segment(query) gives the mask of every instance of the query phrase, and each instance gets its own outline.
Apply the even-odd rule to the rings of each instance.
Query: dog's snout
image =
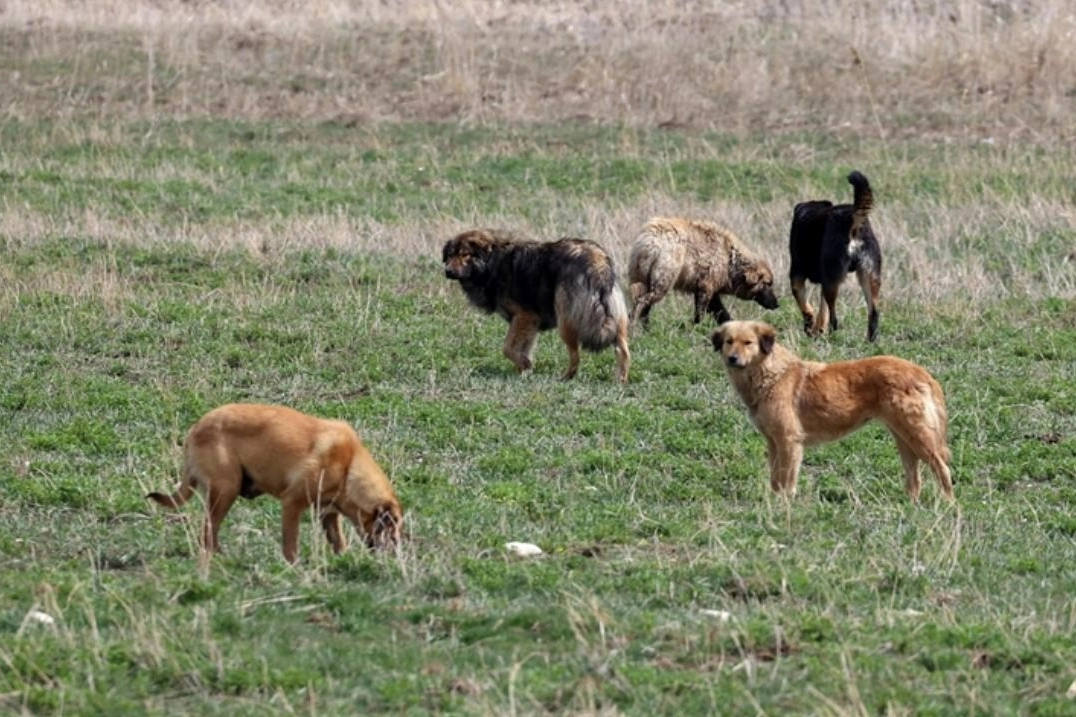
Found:
[[[778,308],[779,304],[778,300],[772,289],[767,288],[766,290],[760,293],[755,297],[758,304],[764,308],[771,310]]]
[[[728,365],[735,367],[739,367],[739,355],[735,353],[726,355],[726,361]]]

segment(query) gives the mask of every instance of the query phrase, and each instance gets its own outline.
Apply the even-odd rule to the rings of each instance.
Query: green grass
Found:
[[[611,127],[521,127],[509,125],[478,129],[435,125],[378,125],[355,129],[327,122],[313,125],[159,121],[89,127],[81,125],[7,122],[0,129],[0,184],[7,202],[50,214],[76,213],[92,208],[114,217],[140,216],[165,222],[271,218],[334,212],[382,221],[399,221],[419,214],[460,216],[509,214],[536,221],[566,204],[628,202],[659,192],[703,202],[717,199],[755,205],[786,201],[809,187],[827,196],[846,191],[843,176],[850,168],[886,167],[883,177],[871,172],[887,203],[999,200],[1018,204],[1034,198],[1068,200],[1074,187],[1069,168],[1073,152],[915,141],[892,144],[850,135],[778,136],[739,141],[727,136]],[[802,158],[789,157],[789,146],[805,148]]]
[[[585,356],[576,381],[558,381],[567,356],[554,333],[541,337],[534,375],[520,379],[500,353],[505,324],[471,310],[440,271],[435,238],[424,255],[292,244],[278,250],[90,236],[73,223],[71,233],[4,230],[0,252],[0,711],[31,714],[548,713],[1072,714],[1076,579],[1076,303],[1063,292],[1014,297],[971,286],[930,303],[901,301],[901,264],[894,261],[878,346],[865,345],[862,307],[850,285],[842,298],[842,330],[826,341],[808,342],[791,300],[771,314],[733,299],[735,316],[768,318],[803,355],[828,361],[883,351],[911,358],[932,370],[948,392],[958,509],[939,502],[933,481],[916,507],[903,496],[897,452],[879,426],[807,453],[799,496],[787,504],[768,493],[763,442],[751,427],[706,339],[710,325],[691,327],[687,301],[672,297],[655,310],[650,332],[634,337],[632,381],[618,387],[611,352]],[[383,127],[357,133],[340,128],[194,122],[144,126],[90,127],[4,124],[0,172],[6,209],[27,216],[136,216],[152,227],[255,221],[260,236],[274,240],[281,219],[344,214],[420,229],[422,216],[569,217],[585,208],[614,211],[659,191],[676,199],[787,204],[807,185],[835,191],[848,153],[881,163],[883,151],[854,141],[817,138],[812,162],[783,160],[777,141],[583,127]],[[267,499],[237,505],[221,532],[226,552],[203,571],[194,556],[199,511],[192,507],[178,520],[152,509],[141,496],[174,483],[184,430],[209,408],[228,401],[275,401],[353,423],[394,480],[407,510],[410,536],[399,557],[328,553],[310,524],[303,527],[301,565],[288,568],[279,555],[279,505]],[[1061,202],[1071,184],[1058,157],[999,157],[987,149],[910,143],[887,148],[887,200],[902,209],[990,192],[1018,232],[1022,204],[1046,197]],[[999,234],[951,251],[984,251],[1005,267],[1044,271]],[[547,555],[524,562],[505,554],[507,540],[536,541]],[[1071,244],[1071,232],[1041,236],[1043,257]],[[35,608],[55,617],[55,626],[38,625],[26,616]]]

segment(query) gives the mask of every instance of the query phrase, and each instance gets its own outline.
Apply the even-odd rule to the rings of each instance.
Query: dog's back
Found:
[[[822,242],[828,220],[834,206],[832,202],[825,200],[815,200],[797,204],[794,209],[789,239],[790,267],[790,275],[793,279],[800,277],[816,283],[821,283],[822,279],[821,266]]]
[[[350,425],[340,421],[321,419],[284,406],[261,404],[228,404],[210,411],[191,427],[184,442],[185,470],[196,481],[220,480],[226,477],[241,479],[241,495],[249,498],[266,493],[278,497],[289,487],[293,474],[302,460],[322,463],[328,474],[323,477],[324,482],[342,481],[347,464],[333,466],[327,457],[340,451],[353,452],[359,441]]]

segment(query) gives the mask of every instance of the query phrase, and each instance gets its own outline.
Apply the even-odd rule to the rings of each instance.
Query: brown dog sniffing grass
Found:
[[[632,322],[646,325],[652,308],[672,290],[690,294],[694,300],[694,323],[698,324],[708,311],[720,325],[732,318],[722,302],[721,295],[732,295],[745,300],[752,300],[767,309],[778,309],[778,301],[773,290],[774,274],[768,262],[750,249],[731,231],[714,223],[675,217],[654,217],[647,222],[634,241],[630,256],[628,275],[633,305]]]
[[[210,411],[191,427],[184,442],[184,467],[181,481],[176,494],[151,493],[146,497],[169,509],[178,509],[197,491],[203,495],[206,511],[201,547],[205,553],[219,552],[219,527],[238,496],[251,499],[266,493],[282,501],[283,551],[286,561],[296,563],[300,517],[313,504],[328,541],[337,554],[348,545],[338,520],[342,514],[363,534],[370,549],[395,546],[400,540],[403,512],[391,483],[347,422],[316,418],[283,406],[252,404],[228,404]]]
[[[805,361],[777,343],[775,328],[762,322],[731,321],[721,325],[712,335],[713,348],[721,354],[730,379],[746,406],[752,422],[766,439],[771,488],[776,492],[794,494],[805,446],[832,441],[853,432],[874,418],[886,426],[895,439],[904,470],[906,492],[912,500],[918,500],[921,484],[919,461],[929,464],[946,499],[953,499],[947,440],[947,414],[942,388],[926,369],[898,357],[882,356],[830,363]]]

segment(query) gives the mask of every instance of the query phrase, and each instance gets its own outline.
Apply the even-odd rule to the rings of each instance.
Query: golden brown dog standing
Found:
[[[721,295],[732,295],[745,300],[752,300],[767,309],[778,309],[778,301],[773,290],[774,275],[768,262],[748,249],[741,240],[730,231],[713,223],[679,218],[656,217],[649,220],[633,242],[629,264],[630,293],[634,304],[632,322],[646,324],[652,307],[672,290],[690,294],[694,299],[694,323],[699,323],[704,313],[710,312],[719,324],[732,319],[721,300]]]
[[[210,411],[192,426],[185,439],[183,475],[176,494],[151,493],[146,497],[171,510],[184,505],[197,489],[201,493],[207,506],[201,544],[206,553],[220,551],[218,536],[222,521],[238,497],[253,498],[266,493],[282,500],[283,552],[287,562],[297,561],[299,524],[302,513],[313,504],[329,543],[337,554],[346,548],[346,539],[340,529],[339,516],[344,514],[365,536],[370,548],[393,546],[399,542],[403,513],[392,485],[347,422],[316,418],[282,406],[254,404],[228,404]]]
[[[721,353],[731,381],[747,407],[751,420],[766,439],[772,490],[794,494],[804,446],[828,442],[853,432],[874,418],[883,423],[895,439],[904,470],[906,493],[917,501],[921,486],[919,461],[929,464],[945,497],[953,499],[947,440],[947,414],[942,388],[926,369],[898,357],[884,356],[830,363],[806,361],[776,343],[776,329],[764,323],[736,321],[723,324],[712,335],[713,348]]]

